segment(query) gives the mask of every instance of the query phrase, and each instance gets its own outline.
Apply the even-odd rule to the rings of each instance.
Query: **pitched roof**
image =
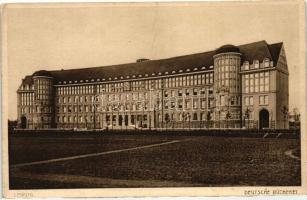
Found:
[[[213,51],[206,52],[188,55],[164,59],[156,60],[145,60],[142,62],[114,65],[109,66],[75,69],[63,70],[49,71],[51,75],[55,78],[56,82],[65,81],[85,80],[98,79],[102,80],[103,78],[107,79],[116,77],[120,79],[121,75],[125,80],[127,76],[137,75],[136,76],[140,75],[144,76],[146,73],[150,78],[153,72],[157,75],[158,71],[165,75],[165,72],[172,73],[172,71],[176,71],[177,74],[180,69],[184,72],[189,68],[192,72],[194,68],[200,69],[203,67],[207,67],[202,70],[210,70],[209,66],[213,66],[213,55],[219,52]],[[253,43],[237,46],[242,54],[242,61],[248,61],[251,63],[255,60],[261,61],[265,58],[269,58],[269,59],[274,61],[274,64],[276,64],[282,45],[282,43],[278,43],[269,45],[266,41],[260,41]]]

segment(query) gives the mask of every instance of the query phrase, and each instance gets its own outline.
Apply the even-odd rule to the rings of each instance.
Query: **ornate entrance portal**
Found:
[[[260,121],[259,128],[261,129],[265,128],[269,128],[269,113],[266,109],[262,109],[259,113],[259,123]]]

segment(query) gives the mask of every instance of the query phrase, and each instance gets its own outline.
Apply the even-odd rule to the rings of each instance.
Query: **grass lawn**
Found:
[[[122,149],[177,140],[181,142],[148,148],[64,161],[21,167],[16,170],[11,169],[10,187],[14,189],[29,188],[78,188],[101,187],[167,187],[190,186],[288,186],[301,184],[300,176],[300,161],[285,155],[285,151],[292,149],[299,149],[300,144],[299,139],[231,137],[144,135],[64,135],[26,137],[18,136],[10,138],[10,164],[22,163],[76,155]]]

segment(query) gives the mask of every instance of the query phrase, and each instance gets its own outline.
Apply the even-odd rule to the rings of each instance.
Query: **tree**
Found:
[[[231,115],[229,111],[227,111],[226,115],[227,125],[227,129],[228,127],[228,121],[231,117]]]
[[[290,115],[292,120],[289,120],[289,124],[291,127],[296,129],[300,127],[300,114],[298,108],[293,108],[292,114]]]
[[[212,112],[210,111],[208,111],[207,114],[206,118],[208,125],[207,126],[209,129],[211,118],[212,120],[212,115],[211,117]]]
[[[248,107],[247,107],[245,111],[245,116],[247,120],[247,129],[249,129],[249,121],[250,113],[249,115],[250,111]]]
[[[284,119],[284,128],[286,128],[286,121],[288,114],[288,110],[287,106],[283,106],[282,110],[281,111],[283,115]]]
[[[298,108],[294,108],[293,111],[293,115],[295,123],[296,122],[300,122],[300,114]]]

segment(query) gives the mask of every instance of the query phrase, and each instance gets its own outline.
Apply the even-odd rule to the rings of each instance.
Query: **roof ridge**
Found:
[[[209,51],[201,52],[190,54],[172,57],[153,60],[149,60],[145,62],[137,62],[91,67],[54,70],[49,71],[52,75],[58,81],[95,79],[106,78],[123,77],[145,75],[153,76],[158,73],[164,74],[194,70],[196,68],[200,69],[204,67],[209,70],[210,66],[214,65],[213,60],[214,62],[213,56],[215,53],[216,49]],[[270,58],[275,64],[282,42],[274,44],[269,44],[264,40],[254,42],[237,46],[239,48],[242,55],[242,60],[252,62],[255,60],[262,60],[265,58]]]
[[[97,68],[110,67],[123,66],[133,64],[140,65],[138,64],[143,65],[143,62],[131,62],[127,63],[115,64],[99,66],[89,67],[76,68],[72,69],[67,69],[51,70],[48,72],[55,72],[66,71],[83,70]],[[145,62],[147,63],[151,63],[154,62],[165,61],[174,59],[178,59],[186,57],[200,55],[202,54],[213,53],[217,48],[214,50],[212,50],[201,52],[189,54],[178,56],[157,59],[151,60],[151,59]],[[259,41],[258,41],[246,44],[237,45],[238,48],[245,46],[254,45],[252,44],[260,43],[264,42],[267,46],[269,44],[265,41],[267,40],[261,40]]]

